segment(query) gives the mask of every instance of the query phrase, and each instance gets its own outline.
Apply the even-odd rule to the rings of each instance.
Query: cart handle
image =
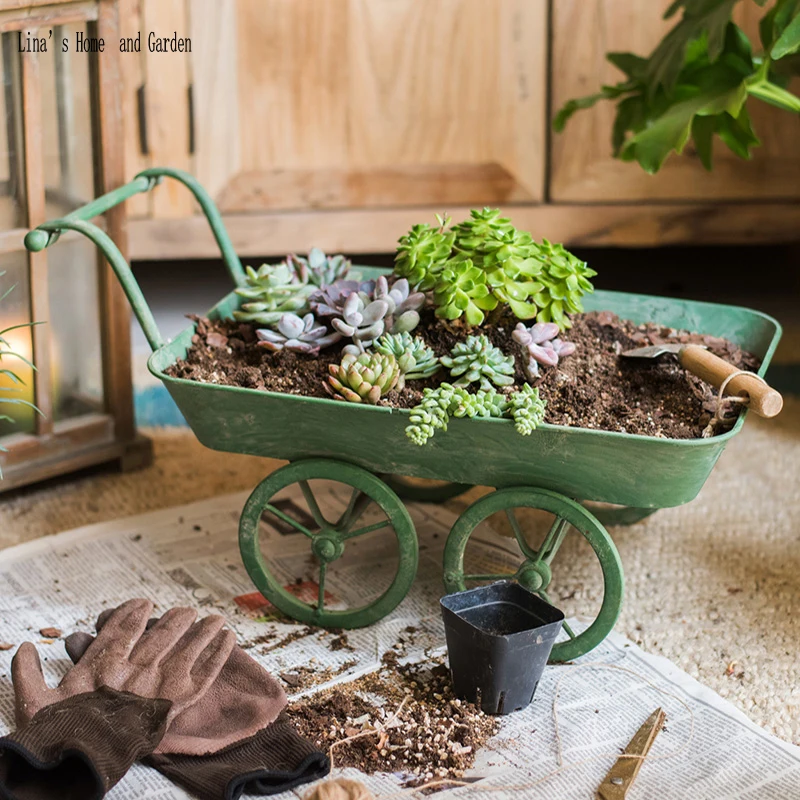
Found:
[[[64,230],[73,230],[83,234],[100,249],[114,271],[153,351],[157,350],[165,344],[146,300],[127,262],[113,240],[98,226],[88,221],[104,213],[137,194],[150,191],[165,177],[170,177],[184,184],[192,193],[204,212],[220,250],[227,269],[237,288],[245,283],[245,273],[222,220],[221,214],[207,192],[193,176],[181,170],[169,168],[151,168],[140,173],[130,182],[96,199],[58,219],[43,223],[27,233],[24,240],[25,247],[32,252],[39,252],[54,244]]]

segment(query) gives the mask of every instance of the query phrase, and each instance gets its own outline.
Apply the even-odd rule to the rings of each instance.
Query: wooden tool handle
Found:
[[[726,395],[745,395],[749,397],[748,408],[760,416],[768,418],[776,416],[782,409],[783,399],[781,394],[766,384],[751,375],[738,375],[729,381],[726,387]],[[687,345],[679,352],[679,361],[685,369],[718,389],[727,377],[738,371],[736,367],[715,355],[706,349],[697,345]]]

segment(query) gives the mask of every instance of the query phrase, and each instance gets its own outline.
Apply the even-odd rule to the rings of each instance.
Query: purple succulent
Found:
[[[575,353],[576,347],[574,343],[562,341],[558,336],[560,330],[558,325],[550,322],[544,323],[537,323],[528,328],[521,321],[516,327],[512,335],[515,342],[520,345],[524,353],[528,358],[523,364],[523,369],[529,382],[539,376],[539,365],[548,366],[558,365],[559,359]]]
[[[341,339],[341,335],[337,332],[329,332],[324,324],[319,324],[311,312],[301,318],[293,313],[285,313],[280,318],[275,329],[258,329],[256,333],[259,340],[259,345],[272,351],[287,350],[309,354],[316,354],[321,349],[335,343]]]
[[[350,295],[354,293],[365,295],[362,299],[367,303],[372,299],[375,290],[376,282],[372,280],[360,282],[349,280],[337,280],[318,289],[309,297],[309,304],[312,311],[319,317],[342,317],[344,305]]]

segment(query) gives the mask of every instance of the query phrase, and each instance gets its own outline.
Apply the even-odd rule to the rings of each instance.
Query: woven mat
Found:
[[[649,651],[662,654],[696,678],[736,704],[757,723],[786,740],[800,744],[800,685],[797,656],[800,647],[800,616],[795,608],[800,582],[800,400],[788,398],[783,415],[769,423],[751,416],[742,433],[731,442],[697,500],[685,506],[661,511],[635,527],[611,529],[625,568],[627,582],[625,604],[617,629]],[[130,474],[98,474],[19,492],[0,502],[0,548],[78,526],[251,488],[281,462],[207,451],[185,429],[154,429],[145,432],[154,440],[155,460],[151,468]],[[588,574],[594,566],[588,554],[576,554],[575,575]],[[477,489],[449,504],[457,512],[484,490]]]

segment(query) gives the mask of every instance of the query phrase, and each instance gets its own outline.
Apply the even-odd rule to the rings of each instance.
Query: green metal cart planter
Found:
[[[213,201],[192,176],[173,169],[149,169],[129,183],[58,220],[48,222],[29,232],[24,242],[30,251],[42,251],[68,229],[83,233],[101,249],[117,275],[152,348],[148,369],[163,381],[196,436],[206,446],[216,450],[286,459],[291,462],[263,479],[248,499],[240,519],[240,550],[249,576],[267,599],[292,618],[323,627],[353,628],[368,625],[385,616],[401,602],[415,578],[418,556],[416,532],[402,498],[440,502],[478,484],[496,489],[467,508],[453,526],[445,546],[443,573],[446,592],[458,591],[477,581],[513,578],[548,601],[551,595],[552,565],[567,534],[576,533],[589,543],[602,570],[604,591],[599,613],[587,629],[554,646],[553,661],[575,659],[600,643],[616,623],[623,597],[623,572],[617,550],[604,524],[629,524],[660,508],[680,505],[694,499],[729,440],[743,427],[743,414],[729,433],[709,439],[673,440],[544,424],[527,437],[518,436],[511,420],[453,419],[447,431],[420,448],[404,437],[408,411],[188,381],[166,375],[166,370],[190,350],[193,327],[165,343],[129,267],[112,240],[89,220],[138,193],[149,191],[164,177],[177,179],[191,190],[207,217],[234,285],[243,285],[244,272]],[[728,338],[762,359],[761,374],[765,372],[781,335],[778,323],[766,315],[743,308],[638,295],[599,291],[588,298],[587,309],[607,310],[637,322],[651,321]],[[392,530],[397,544],[396,572],[389,588],[362,608],[325,608],[325,575],[354,539],[380,529]],[[284,587],[272,572],[259,544],[259,521],[267,513],[307,536],[319,570],[319,593],[315,601],[305,602]],[[480,523],[495,512],[505,513],[522,556],[514,575],[465,573],[464,553],[471,536]],[[352,488],[349,504],[337,520],[324,517],[308,481],[331,478]],[[530,508],[550,512],[555,520],[538,549],[532,548],[515,511]],[[295,519],[272,502],[281,489],[299,484],[315,529]],[[211,318],[229,317],[241,299],[232,291],[209,312]],[[382,510],[383,520],[369,525],[359,521],[370,504]],[[583,504],[591,501],[618,506],[593,513]],[[440,485],[420,488],[412,478],[436,479]],[[366,278],[377,270],[360,268]]]

